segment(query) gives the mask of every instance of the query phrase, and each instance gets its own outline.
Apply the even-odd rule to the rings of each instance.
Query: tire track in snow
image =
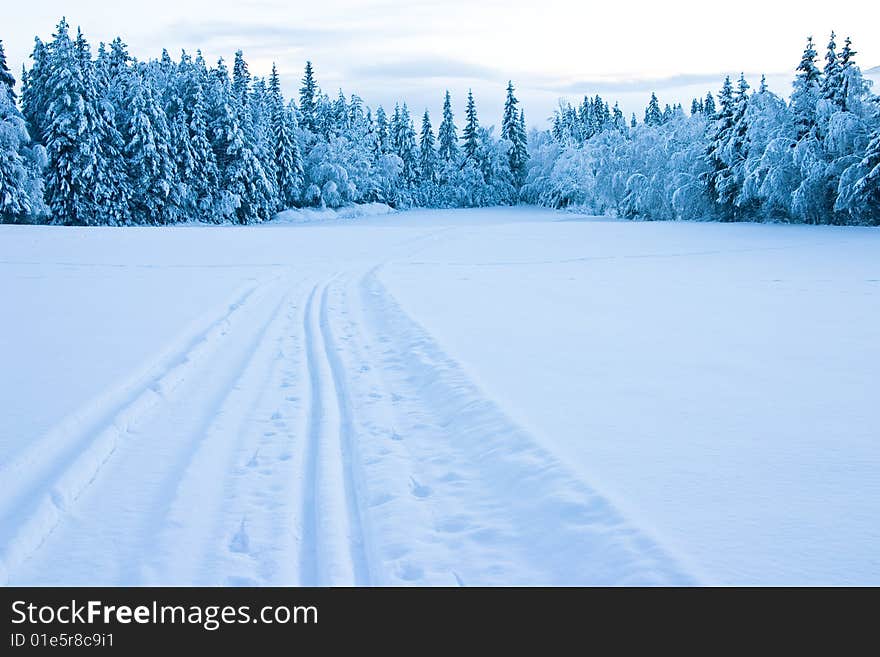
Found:
[[[354,379],[356,388],[372,379],[372,387],[360,388],[357,409],[365,414],[361,437],[368,456],[364,461],[371,526],[376,527],[378,562],[401,583],[448,584],[453,579],[461,585],[686,584],[694,579],[652,539],[622,516],[609,501],[572,473],[478,389],[455,361],[442,351],[432,337],[405,314],[375,276],[375,269],[353,285],[360,292],[360,320],[351,325],[351,335],[362,344],[350,354],[366,358],[364,375]],[[350,361],[348,371],[356,371],[357,361]]]
[[[76,501],[97,479],[120,444],[128,438],[133,425],[160,406],[215,353],[220,350],[235,326],[247,315],[246,309],[258,298],[262,298],[277,279],[251,286],[238,293],[219,315],[205,321],[177,344],[166,350],[158,359],[120,386],[110,390],[53,428],[29,450],[4,467],[0,473],[5,488],[4,503],[0,510],[0,526],[5,529],[0,557],[0,584],[6,583],[10,575],[42,545]]]
[[[339,586],[350,585],[368,585],[371,581],[355,481],[352,474],[351,451],[352,432],[350,403],[343,371],[336,354],[327,314],[328,282],[313,289],[307,301],[304,319],[304,333],[310,394],[310,401],[307,421],[308,451],[304,476],[300,573],[301,585]]]
[[[266,395],[266,387],[274,372],[272,351],[285,327],[283,312],[289,305],[292,291],[288,290],[275,305],[268,319],[259,323],[257,332],[247,342],[246,350],[232,361],[235,365],[222,380],[208,407],[201,409],[203,421],[190,436],[179,461],[166,477],[166,483],[160,487],[161,495],[154,503],[154,512],[147,516],[152,520],[142,528],[144,545],[154,547],[142,553],[151,555],[140,569],[148,571],[150,583],[226,584],[222,577],[228,573],[216,571],[212,567],[230,544],[221,527],[230,510],[224,504],[223,489],[235,473],[235,457],[246,435],[254,410]],[[231,543],[239,542],[235,551],[247,554],[250,550],[245,516],[238,518],[240,528]]]

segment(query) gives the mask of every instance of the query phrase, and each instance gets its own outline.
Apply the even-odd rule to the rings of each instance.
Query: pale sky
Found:
[[[880,65],[880,3],[860,0],[837,4],[822,0],[790,2],[743,0],[723,4],[709,0],[632,1],[592,3],[585,0],[323,0],[312,2],[269,0],[207,1],[154,0],[113,7],[105,0],[19,0],[4,9],[0,35],[16,77],[31,51],[34,35],[48,39],[62,14],[75,27],[80,25],[93,46],[120,34],[138,59],[157,57],[165,46],[176,59],[182,47],[193,53],[199,47],[211,63],[221,56],[231,61],[235,49],[242,48],[253,74],[266,75],[274,59],[283,74],[286,95],[296,94],[305,59],[312,59],[321,88],[334,97],[341,87],[347,94],[358,92],[370,106],[406,101],[416,116],[428,107],[437,126],[444,88],[450,88],[459,120],[468,88],[473,88],[481,122],[498,125],[507,79],[513,79],[530,125],[543,125],[560,98],[574,99],[597,93],[640,116],[653,89],[663,102],[690,104],[691,97],[718,90],[724,75],[744,72],[755,87],[764,71],[774,90],[786,96],[807,35],[814,35],[821,57],[831,29],[837,31],[839,48],[848,34],[853,40],[863,70]]]

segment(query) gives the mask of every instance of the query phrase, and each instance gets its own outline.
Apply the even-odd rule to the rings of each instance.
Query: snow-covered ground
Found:
[[[604,221],[534,208],[426,211],[349,218],[295,217],[266,226],[103,229],[0,226],[0,268],[5,285],[0,344],[0,580],[15,584],[880,584],[880,377],[880,233],[877,229]]]

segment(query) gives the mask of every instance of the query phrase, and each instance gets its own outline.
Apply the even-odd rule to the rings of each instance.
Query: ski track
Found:
[[[387,585],[448,585],[689,584],[695,580],[659,544],[625,519],[602,495],[563,467],[538,439],[517,426],[400,307],[378,278],[379,266],[369,265],[310,280],[291,270],[237,292],[234,301],[157,360],[153,366],[60,425],[2,472],[5,489],[0,526],[14,529],[3,536],[0,578],[14,584]],[[398,245],[411,253],[442,236],[439,230]]]

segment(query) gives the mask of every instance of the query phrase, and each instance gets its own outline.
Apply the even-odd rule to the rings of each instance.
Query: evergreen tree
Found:
[[[794,90],[791,97],[791,105],[796,127],[796,138],[800,139],[809,133],[816,126],[816,103],[819,97],[819,84],[821,76],[819,71],[815,64],[817,54],[813,45],[812,36],[807,42],[803,55],[797,69],[797,73],[793,86]]]
[[[280,80],[274,63],[273,63],[269,86],[269,91],[271,102],[271,124],[274,141],[274,154],[276,169],[278,193],[281,209],[293,207],[299,199],[303,178],[303,167],[298,146],[295,137],[295,118],[286,110],[280,87]]]
[[[657,127],[663,123],[663,114],[659,106],[659,102],[655,93],[652,92],[650,100],[645,111],[644,121],[645,125]]]
[[[301,125],[307,130],[313,133],[317,132],[316,128],[317,114],[317,98],[318,90],[311,61],[307,61],[300,91],[300,99],[299,108],[301,120]]]
[[[437,174],[437,154],[435,148],[435,140],[428,111],[426,109],[423,115],[421,129],[419,148],[420,171],[422,180],[426,182],[434,182]]]
[[[8,67],[3,45],[2,39],[0,39],[0,89],[5,87],[13,100],[17,97],[14,88],[16,82]]]
[[[880,127],[874,132],[861,161],[846,171],[840,180],[838,197],[834,210],[846,212],[857,223],[880,226]]]
[[[48,109],[53,99],[50,95],[48,83],[50,74],[50,54],[48,48],[39,38],[35,38],[34,48],[31,54],[32,64],[30,70],[22,78],[22,112],[27,122],[32,139],[39,143],[46,144],[45,135],[47,125]]]
[[[705,98],[703,108],[704,114],[709,118],[714,118],[716,111],[716,105],[714,97],[711,92],[708,92]]]
[[[383,155],[389,152],[391,147],[390,143],[388,122],[386,114],[382,106],[378,106],[376,117],[376,146],[378,155]]]
[[[192,109],[192,115],[188,126],[192,158],[191,192],[198,212],[202,219],[206,217],[218,222],[223,216],[223,211],[218,202],[219,175],[215,155],[208,135],[207,114],[201,83],[197,81]]]
[[[719,102],[720,106],[711,129],[711,135],[706,157],[711,170],[706,173],[707,191],[710,199],[726,217],[732,216],[732,209],[729,204],[730,199],[733,192],[732,180],[733,174],[730,169],[726,152],[727,146],[732,134],[734,122],[734,103],[733,88],[728,75],[719,94]]]
[[[822,97],[830,101],[838,108],[843,108],[844,83],[842,71],[839,58],[836,49],[835,34],[832,30],[825,57],[825,64],[821,86],[821,93]]]
[[[176,183],[177,172],[170,144],[171,138],[165,115],[157,100],[149,78],[143,78],[133,86],[129,102],[131,113],[127,132],[128,140],[125,149],[133,191],[131,202],[132,211],[137,223],[166,224],[179,220]]]
[[[419,170],[419,156],[414,125],[405,102],[397,115],[397,151],[403,163],[402,173],[404,180],[411,184],[417,181]]]
[[[243,112],[247,108],[248,98],[251,82],[251,77],[248,66],[243,56],[243,51],[239,49],[235,52],[233,68],[233,75],[232,90],[236,98],[237,103]]]
[[[62,17],[48,49],[45,97],[49,104],[46,119],[44,136],[48,158],[46,193],[53,222],[86,225],[95,223],[91,201],[94,184],[94,164],[97,148],[94,131],[93,116],[88,110],[82,76],[77,55],[69,35],[69,25]]]
[[[9,221],[20,221],[28,216],[42,211],[42,183],[37,171],[30,167],[25,154],[29,139],[24,118],[15,105],[11,89],[0,83],[0,222]]]
[[[130,219],[129,199],[131,191],[123,154],[124,140],[117,126],[115,109],[99,89],[88,44],[79,28],[75,45],[83,88],[84,109],[89,116],[89,124],[93,126],[94,152],[90,169],[93,177],[91,214],[93,222],[102,225],[117,225],[127,223]]]
[[[521,125],[521,116],[517,108],[518,101],[514,95],[513,83],[509,80],[502,122],[502,138],[511,142],[508,151],[508,164],[515,186],[520,186],[525,175],[525,171],[528,155],[525,132]]]
[[[438,137],[439,139],[439,156],[445,162],[453,162],[457,161],[459,154],[458,138],[451,105],[451,99],[449,91],[447,89],[444,100],[442,119],[439,129]]]
[[[479,150],[479,142],[478,138],[479,126],[475,104],[472,92],[469,89],[466,108],[466,121],[463,133],[464,145],[463,149],[466,159],[477,161]]]

